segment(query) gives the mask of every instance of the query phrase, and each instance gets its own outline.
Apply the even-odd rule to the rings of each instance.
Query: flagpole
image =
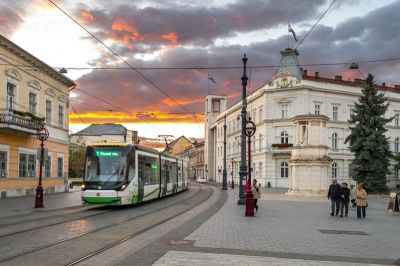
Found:
[[[208,78],[207,76],[208,84],[208,95],[210,95],[209,91],[210,87],[210,77],[209,79],[210,75],[208,72]]]

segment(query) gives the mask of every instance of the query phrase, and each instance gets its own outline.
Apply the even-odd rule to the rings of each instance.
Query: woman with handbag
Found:
[[[253,179],[252,189],[254,202],[254,207],[257,213],[258,209],[258,205],[257,204],[259,198],[260,200],[261,194],[260,189],[257,184],[257,180],[255,179]]]
[[[357,210],[357,218],[361,219],[361,215],[362,213],[362,218],[365,218],[366,216],[367,195],[362,183],[361,182],[360,184],[357,185],[357,192],[356,196]]]

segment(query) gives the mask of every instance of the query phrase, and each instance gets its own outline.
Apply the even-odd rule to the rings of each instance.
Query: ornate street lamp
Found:
[[[227,179],[226,162],[226,137],[227,139],[226,132],[227,127],[226,122],[226,114],[224,117],[224,127],[223,125],[224,131],[224,139],[223,156],[223,177],[222,186],[222,190],[227,190]]]
[[[254,216],[254,202],[252,190],[251,175],[251,137],[255,134],[256,130],[256,126],[254,122],[251,121],[250,117],[246,124],[245,133],[248,138],[248,164],[249,168],[248,175],[247,183],[246,200],[246,207],[245,216]]]
[[[231,171],[231,179],[232,177],[231,185],[231,189],[234,189],[234,180],[233,176],[234,166],[234,160],[235,159],[231,158],[231,162],[232,166]]]
[[[48,139],[49,135],[49,133],[44,124],[41,125],[41,126],[37,128],[37,132],[36,133],[37,139],[41,141],[40,148],[40,159],[39,174],[39,178],[38,185],[36,189],[35,208],[43,208],[43,197],[42,176],[42,171],[44,158],[44,141]]]
[[[247,113],[246,108],[247,108],[246,95],[247,81],[248,79],[246,73],[246,68],[247,58],[245,53],[242,59],[243,63],[243,75],[241,79],[242,81],[242,103],[241,118],[242,122],[241,129],[241,154],[239,174],[240,178],[239,183],[239,197],[238,204],[243,206],[246,202],[244,195],[244,187],[243,183],[246,179],[247,174],[246,157],[246,138],[245,136],[246,118]]]

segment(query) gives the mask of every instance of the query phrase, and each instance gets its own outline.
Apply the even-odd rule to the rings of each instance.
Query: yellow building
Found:
[[[43,119],[49,132],[49,137],[45,144],[48,152],[43,169],[43,186],[46,193],[65,191],[66,186],[68,163],[68,146],[69,142],[68,131],[68,125],[69,89],[74,86],[74,82],[7,39],[0,35],[0,192],[1,197],[5,197],[34,194],[38,183],[39,171],[39,160],[36,149],[40,147],[40,142],[36,138],[36,130]]]
[[[168,148],[167,146],[163,151],[174,155],[177,155],[183,152],[187,149],[194,147],[194,144],[188,139],[184,136],[181,136],[168,144]]]

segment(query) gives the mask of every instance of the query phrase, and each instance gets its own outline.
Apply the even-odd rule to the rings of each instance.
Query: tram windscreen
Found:
[[[86,156],[85,181],[86,186],[92,186],[111,189],[117,187],[126,182],[127,178],[127,155],[129,151],[129,147],[87,147]]]

